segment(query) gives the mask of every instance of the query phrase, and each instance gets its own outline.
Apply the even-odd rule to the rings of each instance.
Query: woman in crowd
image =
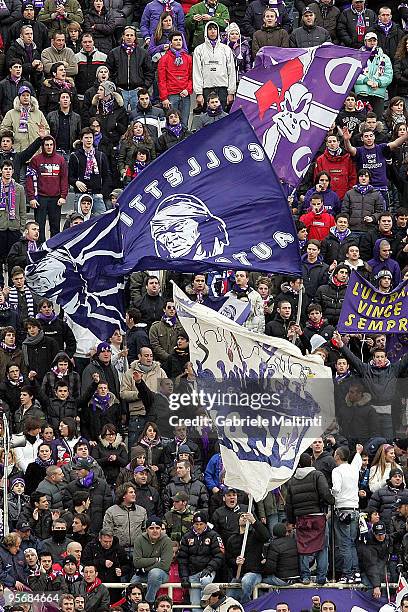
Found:
[[[395,461],[395,451],[393,446],[389,444],[382,444],[378,449],[371,464],[369,480],[369,487],[372,494],[386,485],[387,480],[389,479],[391,470],[398,466]]]
[[[155,159],[156,155],[156,151],[155,144],[146,126],[140,121],[136,120],[130,125],[121,139],[120,144],[118,158],[118,166],[119,172],[122,178],[125,176],[127,170],[130,169],[132,163],[136,156],[137,147],[141,145],[145,147],[149,150],[151,160]]]
[[[59,437],[52,442],[54,458],[56,465],[61,466],[72,461],[74,454],[74,446],[79,441],[79,437],[77,431],[76,421],[70,417],[66,417],[59,423]]]
[[[127,465],[128,461],[128,455],[127,450],[122,440],[122,436],[118,433],[116,428],[111,422],[103,426],[97,445],[92,450],[92,455],[103,469],[106,480],[113,488],[115,484],[118,476],[121,469]]]

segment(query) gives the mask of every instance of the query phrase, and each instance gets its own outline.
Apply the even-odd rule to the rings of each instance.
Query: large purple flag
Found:
[[[253,69],[244,75],[240,81],[236,98],[232,110],[242,108],[263,145],[279,178],[294,187],[299,184],[328,130],[333,123],[345,99],[368,60],[370,52],[348,49],[330,44],[324,45],[307,49],[292,48],[264,47],[258,52]]]

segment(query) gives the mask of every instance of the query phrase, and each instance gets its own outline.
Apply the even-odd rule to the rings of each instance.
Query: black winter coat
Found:
[[[110,79],[120,88],[128,91],[142,87],[147,89],[152,85],[154,78],[154,71],[150,56],[147,51],[138,46],[130,57],[123,48],[120,46],[114,48],[108,56],[107,63],[110,73]]]
[[[242,575],[248,572],[259,572],[261,565],[264,544],[270,539],[270,534],[267,528],[257,519],[254,524],[250,526],[248,534],[247,547],[245,551],[245,561],[242,567]],[[236,559],[241,553],[242,546],[244,535],[239,533],[235,533],[228,538],[225,549],[226,561],[236,576],[237,568]]]
[[[131,481],[134,486],[136,493],[136,501],[137,505],[142,506],[146,510],[148,518],[152,516],[163,516],[162,505],[161,500],[158,491],[152,486],[147,484],[141,486]]]
[[[395,60],[393,65],[394,75],[395,91],[396,95],[403,96],[408,96],[408,55],[401,60]]]
[[[78,140],[80,136],[81,126],[81,117],[77,112],[71,111],[69,114],[70,147],[72,151],[74,142]],[[51,134],[56,140],[57,147],[59,148],[57,138],[59,129],[60,113],[59,109],[51,112],[47,115],[47,121],[49,125]]]
[[[103,136],[108,139],[113,146],[117,146],[121,137],[125,132],[128,126],[128,115],[124,107],[123,99],[118,93],[114,92],[114,105],[112,111],[107,114],[102,114],[102,109],[99,103],[97,95],[95,95],[92,101],[91,115],[97,118],[100,123]]]
[[[32,370],[36,372],[38,381],[42,381],[45,375],[51,368],[52,363],[59,350],[56,340],[48,337],[45,334],[41,341],[36,344],[31,344],[23,345],[23,355],[24,353],[24,346],[27,346],[27,355],[28,359],[25,364],[28,370]]]
[[[359,237],[355,236],[352,232],[341,242],[331,231],[321,244],[321,255],[325,263],[329,265],[335,261],[339,264],[345,260],[348,247],[359,243]]]
[[[282,319],[281,315],[277,314],[274,319],[267,324],[265,331],[266,335],[284,339],[287,339],[287,335],[289,326],[289,323],[295,319],[291,316],[290,319]]]
[[[41,320],[42,327],[45,337],[53,339],[57,344],[60,351],[66,352],[69,358],[72,358],[76,351],[77,345],[75,337],[71,329],[65,321],[59,318],[57,318],[49,322]]]
[[[128,455],[126,447],[122,442],[122,438],[118,433],[113,444],[109,444],[104,440],[100,439],[96,447],[92,447],[92,455],[102,468],[107,482],[112,485],[116,483],[117,478],[121,469],[125,467],[128,463]],[[110,455],[116,455],[116,461],[109,461]]]
[[[36,490],[41,481],[46,477],[46,467],[38,464],[34,462],[28,464],[25,474],[25,494],[29,495]],[[50,422],[47,420],[48,424]]]
[[[179,138],[175,135],[166,128],[163,128],[162,133],[158,140],[158,152],[162,153],[166,151],[180,142],[186,139],[186,138],[192,134],[183,126]]]
[[[179,573],[182,580],[187,580],[190,575],[198,573],[205,569],[212,572],[220,569],[224,562],[224,555],[222,551],[223,542],[215,530],[208,528],[200,535],[191,530],[184,535],[181,541],[178,555]]]
[[[337,42],[337,25],[338,19],[340,15],[340,11],[333,3],[329,7],[325,16],[324,17],[321,10],[321,6],[319,2],[315,2],[308,4],[309,8],[313,11],[316,17],[315,22],[316,25],[322,27],[328,31],[331,37],[332,42],[336,44]]]
[[[110,392],[110,399],[108,408],[104,411],[97,405],[94,409],[92,396],[96,389],[97,385],[95,382],[84,394],[81,399],[82,410],[81,423],[81,432],[83,436],[89,440],[97,441],[104,425],[111,423],[118,429],[121,424],[121,405],[114,395]]]
[[[316,458],[312,457],[312,464],[315,469],[321,472],[325,476],[330,488],[332,485],[332,481],[331,474],[333,470],[336,466],[334,459],[330,452],[324,451]]]
[[[347,191],[343,200],[342,205],[341,212],[349,214],[350,220],[349,225],[351,230],[361,231],[365,232],[369,229],[373,227],[372,223],[368,223],[364,221],[364,216],[371,216],[375,223],[380,213],[384,211],[385,203],[381,193],[373,188],[364,195],[353,189]]]
[[[18,94],[18,89],[23,86],[29,87],[32,96],[35,96],[36,94],[33,87],[30,82],[22,79],[20,81],[18,84],[11,80],[10,76],[6,76],[0,83],[0,113],[3,117],[9,110],[13,109],[13,103],[15,98]]]
[[[398,488],[392,486],[392,485],[389,479],[386,485],[373,493],[368,505],[368,511],[375,510],[379,512],[381,521],[386,525],[388,532],[390,528],[391,517],[396,508],[396,500],[402,495],[407,495],[408,491],[402,483]]]
[[[55,397],[49,400],[47,412],[47,423],[52,426],[55,432],[57,432],[60,424],[61,420],[67,417],[75,419],[78,414],[78,410],[77,401],[74,399],[61,400]]]
[[[22,74],[23,78],[30,82],[37,92],[41,83],[43,72],[39,72],[31,65],[34,60],[41,60],[41,51],[38,50],[36,44],[34,43],[31,56],[29,56],[24,46],[24,44],[21,38],[17,37],[17,39],[12,42],[6,54],[6,64],[12,60],[17,58],[21,60],[23,65],[23,70]]]
[[[304,258],[302,264],[302,275],[306,294],[309,300],[313,302],[318,287],[327,283],[328,281],[328,266],[320,260],[313,264],[309,264]]]
[[[347,283],[337,287],[331,280],[329,283],[319,287],[316,293],[315,298],[316,303],[321,305],[324,317],[328,320],[329,324],[337,325],[338,320],[344,300],[347,288]]]
[[[95,565],[98,572],[98,577],[104,582],[117,582],[116,568],[122,568],[122,574],[127,574],[131,569],[130,561],[123,547],[119,545],[118,537],[114,536],[113,539],[112,547],[108,549],[104,549],[101,545],[98,537],[85,546],[81,558],[82,565]],[[112,561],[113,565],[108,569],[105,563],[107,560]]]
[[[392,258],[395,258],[396,254],[397,254],[400,241],[400,237],[395,233],[391,236],[387,236],[379,232],[378,227],[366,233],[361,237],[360,248],[360,256],[364,261],[368,261],[373,257],[375,244],[377,240],[381,239],[385,239],[389,242],[391,246]]]
[[[50,538],[51,534],[52,522],[53,522],[52,515],[50,510],[40,510],[38,516],[38,520],[34,519],[33,514],[33,509],[28,504],[22,511],[20,515],[20,519],[25,521],[29,523],[33,534],[41,540],[45,540]]]
[[[111,491],[109,486],[106,482],[95,477],[91,486],[87,487],[79,482],[79,478],[67,484],[63,493],[63,499],[64,507],[73,512],[73,498],[76,493],[82,491],[90,492],[89,493],[91,501],[89,512],[89,514],[92,518],[92,529],[95,533],[100,531],[103,523],[103,519],[105,512],[113,503]]]
[[[213,512],[211,521],[214,526],[214,528],[221,537],[223,542],[227,542],[231,537],[239,531],[239,517],[242,512],[247,512],[248,506],[239,503],[233,508],[228,507],[224,504]]]
[[[331,38],[329,33],[326,29],[316,25],[309,27],[302,25],[294,30],[290,36],[289,41],[289,46],[297,48],[301,47],[304,48],[309,48],[314,46],[318,46],[326,42],[331,42]]]
[[[358,545],[357,550],[358,554],[360,571],[366,574],[373,587],[380,587],[384,580],[390,545],[390,541],[388,537],[382,542],[377,541],[371,531],[367,537],[366,543],[362,541]]]
[[[337,26],[337,38],[342,45],[353,48],[358,49],[363,45],[363,40],[359,41],[357,37],[357,14],[350,9],[346,9],[340,14]],[[377,16],[375,12],[370,9],[366,8],[364,14],[364,18],[366,26],[366,31],[372,31],[377,22]]]
[[[87,181],[84,177],[86,169],[86,157],[83,148],[81,147],[72,152],[69,159],[69,184],[73,187],[75,192],[79,193],[78,189],[76,185],[76,181],[81,181],[85,183],[88,189],[88,193],[95,194],[102,194],[106,197],[109,196],[111,185],[111,172],[107,156],[102,152],[96,149],[95,154],[99,171],[99,174],[92,173],[90,178]]]
[[[337,396],[336,411],[340,433],[348,439],[349,443],[349,448],[354,448],[357,443],[365,444],[370,438],[378,434],[378,421],[377,414],[371,403],[371,396],[365,393],[360,401],[356,404],[351,404],[346,397],[342,401],[340,394],[334,394]],[[346,392],[350,385],[347,385]]]
[[[72,79],[68,77],[65,79],[71,84],[71,88],[67,89],[57,84],[53,78],[46,79],[42,84],[38,99],[40,107],[44,114],[47,115],[51,112],[59,109],[59,98],[62,91],[66,91],[72,95],[72,108],[77,112],[79,108],[78,103],[77,92]]]
[[[23,17],[23,18],[13,23],[8,30],[7,35],[7,39],[6,48],[13,41],[17,39],[20,35],[21,27],[24,25],[30,25],[33,29],[33,40],[37,47],[40,53],[50,45],[49,41],[48,30],[44,23],[40,22],[36,19],[32,20],[28,20]]]
[[[277,538],[272,540],[269,545],[265,564],[262,569],[262,572],[264,576],[274,575],[283,580],[299,575],[298,557],[296,539],[290,536]]]
[[[394,23],[392,27],[387,36],[386,36],[381,28],[377,24],[369,31],[373,31],[377,34],[378,40],[378,45],[383,51],[391,60],[393,62],[398,45],[401,39],[405,36],[405,32],[401,28],[400,26]]]
[[[268,6],[268,2],[264,0],[255,0],[249,4],[243,20],[244,33],[252,38],[254,32],[261,29],[263,25],[263,12]],[[279,9],[279,21],[282,27],[289,33],[292,31],[292,21],[290,18],[289,11],[282,2]]]
[[[29,586],[33,592],[39,592],[58,591],[62,593],[67,592],[67,587],[65,579],[62,575],[54,575],[54,573],[51,569],[52,576],[47,574],[33,575],[28,577],[28,582]]]
[[[83,29],[84,33],[92,33],[95,42],[95,46],[99,51],[108,55],[112,50],[114,43],[115,20],[114,15],[111,11],[107,11],[103,6],[102,13],[98,14],[94,7],[92,7],[85,13],[84,18]]]
[[[146,292],[146,294],[134,302],[132,306],[140,310],[142,317],[142,321],[147,324],[149,331],[151,324],[155,321],[159,321],[162,317],[164,305],[164,299],[160,296],[149,296]]]
[[[313,514],[321,513],[324,506],[334,504],[334,498],[330,491],[329,486],[325,477],[322,472],[311,467],[306,468],[298,468],[293,476],[289,481],[286,502],[286,511],[288,522],[294,524],[297,517]]]
[[[108,609],[110,606],[110,596],[107,587],[103,584],[101,584],[89,592],[87,590],[87,585],[84,580],[80,580],[73,585],[70,591],[74,596],[79,595],[83,595],[85,602],[85,612],[97,612]]]
[[[24,269],[28,263],[28,257],[27,253],[28,249],[28,242],[26,238],[22,237],[16,242],[12,246],[9,252],[7,261],[10,270],[15,266],[19,266]],[[37,145],[34,150],[30,145],[29,149],[32,150],[32,154],[23,162],[28,161],[37,150],[40,143],[41,145],[41,139],[38,139]],[[19,177],[19,173],[21,164],[18,164],[18,174],[16,174],[16,164],[13,159],[14,170],[14,174]],[[40,246],[37,242],[38,248]]]

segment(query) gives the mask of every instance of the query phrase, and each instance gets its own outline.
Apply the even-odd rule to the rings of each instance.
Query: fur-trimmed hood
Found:
[[[30,95],[30,102],[31,108],[34,112],[39,110],[39,104],[37,100],[34,96]],[[14,97],[13,105],[13,109],[19,112],[20,114],[21,110],[21,104],[19,96]]]
[[[99,440],[102,446],[106,448],[110,445],[114,448],[118,448],[122,443],[122,436],[118,433],[117,432],[114,442],[111,443],[106,440],[101,438],[101,436],[99,436]]]
[[[43,84],[44,86],[49,88],[52,87],[53,83],[55,86],[55,82],[53,78],[49,78],[45,80],[44,80]],[[70,77],[66,77],[65,79],[71,86],[73,90],[75,86],[75,84],[74,80]],[[62,88],[61,91],[63,91]]]

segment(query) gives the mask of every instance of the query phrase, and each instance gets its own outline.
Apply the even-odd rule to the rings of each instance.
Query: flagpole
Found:
[[[243,540],[240,555],[242,557],[244,557],[247,541],[250,523],[247,520],[245,527],[244,537]],[[251,513],[252,511],[253,500],[253,496],[249,493],[249,498],[248,513]],[[243,565],[239,565],[237,569],[236,579],[237,581],[240,577],[242,566]]]
[[[296,325],[299,326],[300,322],[302,305],[303,297],[303,290],[302,292],[303,287],[302,287],[298,294],[298,304],[297,308]],[[295,344],[297,339],[297,334],[294,334],[293,338],[292,339],[292,343]]]

